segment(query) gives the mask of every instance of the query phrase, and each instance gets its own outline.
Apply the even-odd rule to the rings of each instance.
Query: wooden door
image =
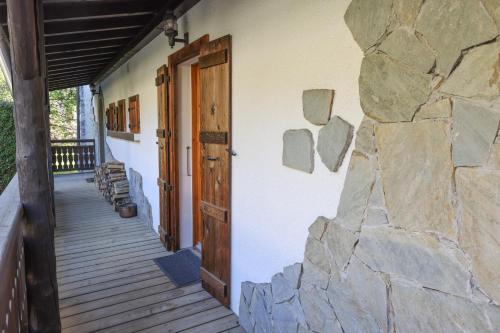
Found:
[[[159,171],[158,183],[159,189],[160,217],[160,224],[158,230],[162,242],[168,250],[173,250],[172,233],[172,220],[171,216],[172,212],[171,206],[172,196],[172,184],[170,168],[170,162],[171,140],[172,134],[169,124],[169,90],[168,88],[169,78],[167,66],[164,65],[157,69],[157,76],[155,82],[157,89],[158,119],[157,139],[158,149]]]
[[[202,45],[199,61],[200,75],[200,133],[201,155],[201,199],[200,208],[203,227],[201,276],[203,287],[218,299],[223,305],[229,306],[230,300],[230,274],[231,218],[230,209],[231,185],[231,36],[226,36]]]

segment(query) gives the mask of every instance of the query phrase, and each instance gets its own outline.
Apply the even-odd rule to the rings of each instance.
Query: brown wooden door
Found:
[[[201,155],[201,199],[200,208],[203,227],[201,276],[203,287],[228,307],[230,300],[230,266],[231,226],[230,222],[231,172],[231,36],[226,36],[204,45],[201,49],[199,61],[200,97],[200,133]]]
[[[158,149],[159,171],[158,183],[159,189],[160,217],[159,234],[162,242],[168,250],[173,250],[172,233],[173,232],[172,225],[173,222],[171,217],[172,211],[171,207],[172,195],[172,184],[170,168],[171,134],[172,133],[169,124],[169,91],[168,87],[169,79],[167,66],[165,65],[157,69],[157,76],[155,82],[157,89],[158,119],[157,139]]]

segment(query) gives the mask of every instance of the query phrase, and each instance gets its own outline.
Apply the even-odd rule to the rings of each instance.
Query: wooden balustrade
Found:
[[[93,170],[95,167],[95,140],[91,139],[85,139],[79,140],[74,139],[70,140],[51,140],[52,156],[52,168],[54,172],[61,172],[78,171]]]
[[[28,332],[27,304],[24,254],[24,246],[22,234],[23,214],[23,210],[19,200],[17,174],[0,197],[0,333]]]

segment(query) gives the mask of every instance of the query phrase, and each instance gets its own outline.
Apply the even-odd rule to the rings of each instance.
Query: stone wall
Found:
[[[149,227],[153,229],[152,209],[148,199],[145,195],[143,191],[143,186],[142,175],[137,171],[132,168],[129,168],[129,173],[128,175],[130,188],[130,192],[129,192],[131,200],[137,205],[137,209],[138,217]]]
[[[365,54],[359,80],[360,98],[365,117],[357,133],[355,145],[336,217],[332,220],[320,216],[310,227],[303,262],[288,267],[273,277],[270,283],[243,282],[239,313],[242,326],[249,332],[500,332],[500,69],[500,0],[353,0],[345,15],[346,23]]]

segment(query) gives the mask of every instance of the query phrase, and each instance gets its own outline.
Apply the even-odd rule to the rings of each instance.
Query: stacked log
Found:
[[[96,168],[95,175],[95,182],[96,186],[102,193],[106,200],[115,206],[128,202],[130,202],[129,195],[129,183],[126,176],[124,163],[115,161],[104,163],[102,165]]]

